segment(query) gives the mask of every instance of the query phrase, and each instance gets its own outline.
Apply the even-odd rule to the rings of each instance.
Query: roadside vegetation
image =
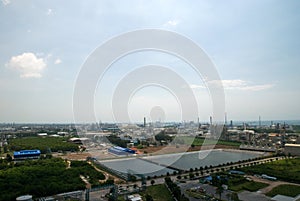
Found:
[[[166,177],[165,179],[165,183],[170,191],[172,192],[172,196],[175,198],[177,199],[175,200],[182,201],[188,201],[189,199],[183,194],[181,194],[181,191],[179,186],[170,179],[170,177]]]
[[[268,184],[259,182],[249,181],[245,178],[246,177],[236,175],[231,177],[230,178],[228,182],[229,189],[233,191],[238,192],[244,190],[245,190],[249,191],[254,192],[260,189],[264,188],[268,186]]]
[[[13,163],[5,160],[0,160],[0,200],[10,201],[21,195],[28,194],[33,195],[34,198],[58,194],[59,193],[85,189],[86,185],[80,177],[80,175],[84,176],[92,185],[101,185],[101,180],[105,178],[103,174],[97,171],[85,161],[79,162],[72,162],[70,168],[69,163],[59,158],[53,158],[51,159],[43,159]]]

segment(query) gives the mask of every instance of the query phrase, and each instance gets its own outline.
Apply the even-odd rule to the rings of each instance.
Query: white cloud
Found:
[[[53,10],[49,8],[46,13],[46,15],[50,15],[53,14]]]
[[[170,20],[163,25],[165,26],[176,26],[181,22],[178,20]]]
[[[207,84],[213,86],[218,87],[222,85],[225,90],[235,90],[252,91],[257,91],[266,90],[271,88],[274,87],[274,84],[268,84],[254,85],[247,81],[239,79],[234,79],[232,80],[216,80],[208,81]],[[195,89],[197,89],[206,88],[202,85],[196,85],[192,84],[191,83],[190,88]]]
[[[55,64],[60,64],[62,62],[61,59],[60,60],[59,58],[55,60],[54,63]]]
[[[40,78],[43,76],[39,73],[27,73],[25,74],[21,74],[20,77],[23,78]]]
[[[46,67],[47,66],[44,59],[43,58],[39,58],[33,53],[23,53],[23,54],[11,57],[10,61],[6,64],[6,66],[12,69],[14,69],[20,72],[20,77],[23,78],[38,78],[42,77],[42,74],[41,73]]]
[[[274,87],[274,84],[262,84],[264,85],[259,85],[245,86],[242,90],[257,91],[259,91],[269,89]]]
[[[53,12],[51,8],[48,9],[46,14],[49,15],[51,15]]]
[[[5,5],[5,6],[11,3],[11,0],[2,0],[3,5]]]

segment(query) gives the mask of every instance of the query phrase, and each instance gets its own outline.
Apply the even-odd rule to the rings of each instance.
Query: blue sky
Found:
[[[0,4],[0,90],[1,94],[0,105],[0,122],[73,122],[72,102],[74,85],[81,67],[90,54],[101,44],[114,36],[137,29],[153,28],[174,31],[187,37],[199,45],[213,61],[223,82],[225,91],[227,119],[238,120],[257,120],[260,114],[264,120],[281,119],[300,119],[300,86],[299,82],[300,68],[300,15],[299,10],[300,2],[296,0],[282,1],[236,1],[109,1],[32,1],[2,0]],[[131,55],[115,63],[107,73],[95,93],[95,112],[99,121],[112,121],[110,102],[114,87],[124,75],[139,66],[154,63],[170,66],[188,82],[196,95],[199,103],[199,120],[207,121],[211,113],[211,105],[209,95],[200,78],[196,77],[188,65],[174,57],[155,52],[145,52]],[[160,88],[148,87],[136,92],[128,106],[133,121],[141,121],[143,116],[151,118],[151,109],[157,106],[161,106],[166,121],[180,120],[180,107],[172,95]],[[197,120],[194,115],[187,120]],[[152,116],[154,122],[157,117]]]

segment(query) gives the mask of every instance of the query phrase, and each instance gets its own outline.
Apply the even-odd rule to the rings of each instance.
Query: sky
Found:
[[[83,65],[96,48],[110,39],[127,32],[143,29],[160,29],[175,32],[191,40],[204,50],[207,55],[213,62],[223,84],[225,96],[225,111],[229,120],[239,121],[246,120],[258,120],[259,115],[264,120],[300,120],[300,114],[300,38],[300,15],[299,10],[300,2],[296,0],[283,1],[273,0],[220,1],[216,0],[206,1],[144,1],[140,0],[126,1],[109,0],[105,1],[61,1],[1,0],[0,7],[0,122],[37,123],[67,123],[74,122],[73,107],[73,94],[77,79]],[[129,74],[142,66],[153,64],[165,66],[185,80],[196,97],[198,115],[192,115],[182,120],[182,106],[176,94],[159,85],[139,86],[131,96],[130,102],[126,103],[130,118],[132,122],[142,121],[144,116],[152,121],[196,121],[198,117],[202,121],[208,121],[213,108],[209,90],[205,86],[205,78],[197,75],[189,65],[176,56],[152,50],[130,54],[113,63],[98,82],[94,95],[94,110],[97,121],[108,122],[114,121],[113,106],[112,102],[115,90]],[[81,121],[86,122],[95,121],[84,117]],[[148,78],[146,73],[142,78]]]

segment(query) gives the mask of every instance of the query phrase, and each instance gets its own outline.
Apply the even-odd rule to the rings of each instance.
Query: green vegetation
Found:
[[[0,160],[0,200],[10,201],[21,195],[30,194],[35,198],[52,195],[60,193],[83,189],[85,189],[85,183],[81,180],[80,175],[84,176],[93,184],[97,184],[98,179],[103,179],[104,177],[102,173],[98,172],[88,164],[85,162],[71,162],[73,163],[69,169],[68,163],[62,159],[56,158],[51,159],[43,159],[32,161],[27,161],[15,163],[9,163],[5,160]]]
[[[218,190],[219,192],[218,194],[222,193],[222,191],[221,186],[224,184],[228,185],[229,189],[236,192],[240,191],[245,190],[253,192],[268,186],[268,184],[259,182],[256,182],[249,180],[243,176],[241,175],[237,175],[229,174],[224,172],[220,174],[212,174],[212,185],[213,185],[219,188]]]
[[[268,186],[268,184],[259,182],[249,181],[241,180],[238,183],[230,181],[229,184],[229,188],[230,190],[238,192],[239,191],[245,190],[249,191],[254,192],[260,189],[264,188]]]
[[[249,167],[242,168],[242,172],[243,170],[249,174],[267,174],[267,175],[276,177],[281,180],[298,183],[300,182],[300,158],[292,159],[291,159],[285,158],[287,159],[275,161],[268,163],[258,165]]]
[[[88,180],[91,185],[92,183],[92,186],[97,185],[99,185],[99,180],[104,180],[105,178],[105,177],[102,173],[95,170],[91,165],[84,161],[72,161],[71,164],[71,168],[75,168],[79,175],[81,175],[85,177],[85,178],[89,178]]]
[[[155,134],[155,139],[158,141],[167,141],[165,142],[172,140],[172,137],[171,137],[167,134],[164,133],[164,131],[161,131],[161,132],[156,135]]]
[[[142,193],[144,199],[142,200],[146,200],[146,195],[150,195],[153,199],[153,200],[166,201],[173,201],[172,196],[164,184],[158,184],[160,185],[155,185],[147,187],[146,191]]]
[[[293,125],[293,127],[292,125],[293,129],[296,133],[300,133],[300,125]]]
[[[107,136],[107,138],[109,141],[111,143],[117,146],[124,147],[126,148],[127,147],[127,143],[131,142],[128,140],[123,140],[119,137],[115,135],[109,135],[111,136]]]
[[[199,137],[193,138],[195,137],[178,137],[177,136],[178,140],[183,140],[184,142],[184,144],[189,144],[195,146],[202,146],[205,140],[205,145],[209,145],[214,144],[220,145],[235,146],[237,147],[241,145],[240,144],[239,142],[226,141],[222,140],[217,140],[219,141],[208,139],[206,140],[203,138]]]
[[[24,150],[29,149],[39,149],[44,154],[50,151],[54,152],[61,151],[77,151],[79,150],[78,145],[72,143],[67,141],[67,138],[46,137],[29,137],[27,138],[18,138],[9,140],[9,150],[14,151]]]
[[[190,200],[183,195],[185,194],[181,194],[181,191],[179,186],[170,179],[170,177],[166,177],[165,180],[165,182],[167,186],[170,190],[175,198],[179,201],[183,201]]]
[[[300,195],[300,186],[285,184],[284,185],[280,185],[274,188],[269,192],[266,195],[270,197],[272,197],[278,194],[294,197],[298,195],[299,193]]]

